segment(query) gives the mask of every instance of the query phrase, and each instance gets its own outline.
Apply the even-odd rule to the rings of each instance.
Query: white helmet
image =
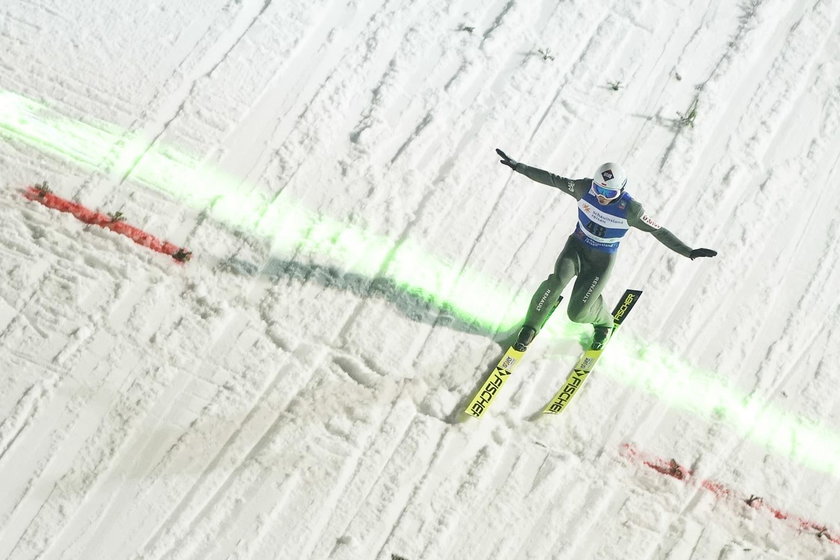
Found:
[[[608,162],[601,165],[594,174],[592,186],[596,193],[608,199],[617,197],[623,190],[627,184],[627,176],[623,168],[620,164],[612,162]]]

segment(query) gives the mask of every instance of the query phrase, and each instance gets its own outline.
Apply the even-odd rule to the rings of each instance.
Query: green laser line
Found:
[[[0,134],[91,171],[125,177],[168,195],[195,210],[207,212],[216,221],[270,242],[272,255],[279,256],[312,253],[340,264],[344,270],[371,278],[384,277],[394,282],[400,289],[447,310],[460,319],[492,332],[512,329],[521,322],[527,300],[525,296],[510,297],[511,289],[495,288],[477,274],[425,253],[421,246],[409,240],[398,243],[359,227],[349,226],[310,211],[282,193],[271,199],[259,194],[241,192],[241,180],[202,164],[198,159],[105,122],[85,117],[85,122],[71,118],[44,104],[7,91],[0,93]],[[835,433],[754,398],[740,397],[715,379],[715,374],[698,370],[677,357],[650,345],[642,352],[624,337],[610,343],[621,360],[605,360],[619,381],[648,392],[672,406],[729,422],[744,436],[817,471],[834,474],[840,470],[840,437]],[[566,322],[554,321],[547,324],[540,339],[576,339],[584,332],[581,326]],[[501,320],[499,310],[506,310]]]
[[[68,117],[43,104],[9,92],[0,94],[0,133],[94,172],[106,171],[115,176],[129,176],[133,180],[168,195],[198,211],[205,211],[218,222],[271,242],[272,255],[276,256],[310,252],[339,262],[345,270],[369,277],[385,276],[400,288],[447,310],[460,319],[490,331],[513,329],[522,318],[512,310],[525,308],[526,302],[519,298],[513,306],[509,292],[490,288],[486,280],[468,271],[461,274],[453,264],[427,255],[420,246],[409,240],[396,244],[392,240],[311,212],[282,193],[269,201],[257,194],[243,194],[239,192],[241,180],[205,166],[197,159],[178,151],[152,146],[141,136],[89,118],[86,123]],[[508,314],[500,319],[497,309],[509,309]]]
[[[617,339],[609,344],[621,347],[620,360],[611,359],[607,356],[605,360],[611,368],[609,372],[623,383],[639,388],[674,406],[711,419],[719,419],[737,427],[738,431],[750,439],[781,455],[815,470],[835,475],[840,471],[840,435],[794,413],[780,410],[756,397],[740,396],[721,382],[717,374],[692,367],[655,346],[640,347],[638,342]]]

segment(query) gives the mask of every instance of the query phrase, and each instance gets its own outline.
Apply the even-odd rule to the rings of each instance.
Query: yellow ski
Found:
[[[559,414],[564,410],[573,396],[579,392],[604,350],[605,347],[597,350],[585,350],[560,389],[542,410],[543,414]],[[614,325],[612,334],[607,342],[611,340],[627,315],[633,307],[642,293],[638,290],[626,290],[623,296],[613,312]]]
[[[583,353],[567,378],[563,386],[546,406],[542,412],[546,414],[556,414],[561,413],[575,393],[581,388],[604,349],[600,350],[588,350]]]
[[[511,346],[488,376],[463,413],[477,418],[481,417],[519,363],[524,355],[525,351],[518,351]],[[542,323],[544,324],[559,305],[563,298],[559,296]]]

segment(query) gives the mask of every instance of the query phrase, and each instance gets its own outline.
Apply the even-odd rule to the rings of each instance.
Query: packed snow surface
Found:
[[[0,559],[221,559],[840,559],[840,289],[840,0],[532,0],[86,0],[4,0],[0,13]],[[637,229],[627,236],[604,294],[610,308],[627,287],[645,292],[582,391],[561,416],[539,415],[590,337],[590,327],[570,325],[562,303],[484,418],[466,418],[460,413],[511,340],[532,293],[550,271],[576,220],[575,200],[499,165],[496,146],[518,160],[566,177],[589,177],[603,161],[620,161],[630,174],[630,191],[653,218],[691,246],[716,249],[717,258],[688,260]],[[112,215],[194,253],[186,264],[21,196],[26,187],[46,180],[55,195]]]

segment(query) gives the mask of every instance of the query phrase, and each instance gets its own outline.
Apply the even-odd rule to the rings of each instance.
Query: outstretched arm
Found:
[[[632,227],[651,233],[656,239],[670,249],[685,257],[693,259],[700,257],[713,257],[717,255],[717,252],[711,249],[702,248],[694,249],[688,246],[678,238],[669,230],[660,226],[644,213],[643,207],[639,203],[634,201],[628,211],[628,224]]]
[[[496,152],[501,158],[500,163],[527,177],[532,180],[558,189],[578,199],[582,197],[588,189],[591,180],[577,180],[565,178],[550,172],[515,161],[497,147]]]

